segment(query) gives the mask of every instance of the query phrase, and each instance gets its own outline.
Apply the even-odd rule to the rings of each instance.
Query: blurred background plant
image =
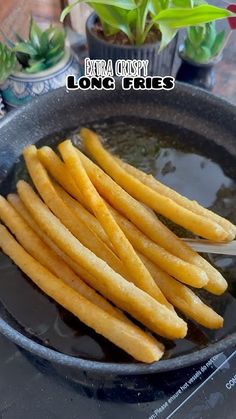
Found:
[[[5,40],[8,45],[8,48],[0,43],[0,65],[3,72],[10,74],[16,67],[17,62],[20,70],[29,73],[36,73],[50,68],[57,64],[64,56],[65,48],[65,32],[63,28],[51,26],[43,31],[31,17],[28,39],[24,40],[19,34],[15,34],[16,43],[12,42],[9,38],[4,35]]]
[[[226,30],[217,31],[215,22],[211,22],[201,26],[192,26],[187,29],[187,35],[185,39],[182,54],[183,56],[197,63],[207,63],[221,55],[223,49],[228,39],[228,35],[226,35]]]

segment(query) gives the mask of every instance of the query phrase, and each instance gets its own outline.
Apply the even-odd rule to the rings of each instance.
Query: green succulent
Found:
[[[211,22],[206,24],[202,26],[192,26],[187,29],[187,36],[184,42],[184,49],[183,53],[186,58],[189,58],[195,62],[200,63],[206,63],[210,60],[218,55],[222,49],[224,44],[225,36],[225,31],[223,30],[217,33],[216,29],[215,22]]]
[[[0,44],[0,83],[4,82],[9,76],[16,68],[17,62],[15,54],[12,50],[5,45],[1,43]]]
[[[13,50],[15,51],[18,62],[22,65],[24,71],[28,73],[36,73],[42,71],[51,67],[58,63],[65,53],[65,31],[60,28],[51,26],[44,31],[37,25],[33,19],[31,19],[29,34],[29,40],[24,40],[16,34],[17,43],[14,46]]]

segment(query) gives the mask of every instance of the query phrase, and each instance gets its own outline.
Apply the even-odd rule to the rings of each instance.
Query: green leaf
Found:
[[[174,29],[167,26],[163,24],[159,24],[159,28],[161,32],[162,35],[161,42],[159,50],[159,53],[170,43],[176,34],[177,31]]]
[[[195,26],[187,28],[187,34],[190,41],[193,47],[197,47],[201,44],[204,39],[205,34],[206,30],[205,25],[201,26]]]
[[[193,48],[189,38],[186,38],[184,42],[184,53],[185,57],[188,57],[195,61],[195,49]]]
[[[33,55],[33,56],[37,54],[37,50],[28,42],[23,42],[21,43],[17,43],[13,49],[15,52],[19,52],[27,54],[31,56]]]
[[[213,23],[206,24],[206,31],[202,45],[207,47],[211,49],[215,40],[216,36],[216,33],[215,22],[211,22]]]
[[[130,41],[132,41],[132,35],[129,24],[128,19],[127,13],[125,10],[118,7],[110,6],[106,6],[92,3],[92,6],[97,14],[101,20],[102,21],[104,21],[112,27],[120,30],[126,34]]]
[[[151,1],[149,0],[143,0],[141,6],[139,7],[140,19],[140,31],[143,32],[144,32],[146,24],[148,12],[149,12],[150,6]]]
[[[5,45],[4,46],[1,42],[0,45],[0,81],[1,83],[5,81],[9,76],[9,75],[15,71],[17,64],[15,53]]]
[[[40,40],[42,32],[42,31],[33,19],[31,16],[30,31],[29,38],[32,45],[36,50],[40,48]]]
[[[31,63],[30,67],[25,68],[25,72],[30,74],[37,73],[46,69],[45,62],[44,64],[44,59],[42,59],[42,60],[34,62],[35,61],[31,61]]]
[[[161,9],[161,5],[160,5],[159,1],[155,0],[151,0],[149,4],[149,10],[152,15],[157,15]]]
[[[193,8],[174,8],[160,11],[154,19],[156,22],[165,24],[172,28],[176,28],[176,29],[185,27],[190,26],[198,25],[203,23],[207,23],[215,20],[222,19],[233,15],[226,9],[219,8],[215,6],[207,5],[201,5]]]
[[[173,5],[178,8],[178,7],[183,8],[192,8],[194,4],[193,5],[194,1],[195,0],[172,0]]]
[[[60,45],[59,45],[55,46],[56,47],[50,49],[47,53],[45,57],[48,61],[49,60],[60,53],[62,51],[64,54],[64,49],[62,50]]]
[[[224,41],[225,37],[225,32],[224,30],[220,32],[219,32],[216,37],[213,46],[211,47],[211,51],[212,57],[213,57],[219,54],[220,51],[223,46]]]
[[[49,47],[48,31],[46,30],[44,31],[43,31],[40,37],[40,53],[43,57],[44,56],[47,54]]]
[[[201,63],[206,63],[210,60],[211,56],[211,52],[209,48],[201,46],[200,48],[196,50],[195,57],[195,61]]]
[[[59,45],[62,47],[64,47],[65,39],[65,31],[60,28],[54,27],[53,27],[48,34],[49,41],[50,43],[53,47]]]
[[[65,8],[61,14],[60,20],[62,23],[68,13],[70,13],[73,8],[76,4],[83,3],[90,3],[99,4],[106,7],[107,6],[112,6],[124,9],[129,10],[135,9],[137,6],[135,0],[86,0],[88,1],[81,0],[77,0]]]
[[[108,37],[113,35],[119,32],[119,29],[113,27],[106,23],[105,21],[101,20],[102,27],[105,35],[108,36]]]
[[[63,57],[65,53],[64,51],[60,51],[59,53],[58,51],[58,54],[49,59],[46,59],[45,64],[46,68],[49,68],[57,64]]]

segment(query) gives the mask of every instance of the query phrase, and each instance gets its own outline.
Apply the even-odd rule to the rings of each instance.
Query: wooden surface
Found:
[[[29,24],[30,18],[31,13],[37,21],[47,24],[51,22],[58,22],[60,17],[61,9],[61,0],[0,0],[0,29],[9,37],[13,39],[13,31],[19,33],[21,36],[26,37],[28,33]],[[0,33],[0,40],[2,40],[2,37]]]

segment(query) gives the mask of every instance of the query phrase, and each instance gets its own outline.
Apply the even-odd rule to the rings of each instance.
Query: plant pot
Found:
[[[115,62],[119,59],[134,60],[132,59],[149,60],[148,72],[150,76],[157,75],[165,76],[172,74],[175,55],[177,47],[178,37],[177,35],[168,46],[158,55],[158,52],[160,45],[159,41],[155,43],[142,45],[143,46],[127,45],[118,45],[110,43],[100,38],[94,31],[94,25],[98,19],[97,14],[92,13],[87,20],[86,25],[86,32],[90,59],[102,59],[106,60],[111,59],[113,63],[113,69],[115,65]]]
[[[30,101],[33,97],[38,96],[65,85],[66,76],[72,74],[77,76],[81,75],[80,65],[75,57],[68,48],[67,50],[66,48],[64,57],[54,66],[41,72],[34,74],[28,74],[24,72],[17,72],[10,76],[1,87],[1,91],[3,99],[8,109],[10,109],[24,105]]]
[[[213,59],[207,63],[199,63],[195,62],[189,58],[185,57],[183,51],[182,45],[179,50],[179,56],[181,60],[181,64],[177,72],[176,76],[176,80],[184,82],[204,89],[212,92],[216,80],[215,75],[215,65],[222,59],[221,55],[218,59]]]
[[[6,112],[5,111],[5,107],[3,101],[3,99],[0,91],[0,119],[4,117]]]

